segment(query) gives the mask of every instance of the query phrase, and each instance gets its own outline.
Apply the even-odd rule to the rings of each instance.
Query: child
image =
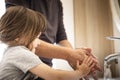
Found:
[[[46,23],[44,17],[39,13],[23,7],[19,6],[14,6],[16,7],[11,7],[7,9],[5,14],[2,17],[0,21],[0,40],[4,43],[8,45],[8,46],[4,53],[3,58],[0,64],[0,80],[33,80],[38,76],[43,78],[47,80],[79,80],[79,78],[86,76],[90,71],[91,67],[92,69],[94,65],[92,57],[85,57],[85,58],[81,65],[80,66],[78,61],[77,64],[77,68],[75,71],[71,71],[55,70],[51,68],[43,63],[42,62],[37,55],[34,54],[34,50],[33,50],[36,45],[37,41],[37,36],[38,36],[42,33],[40,32],[44,32],[46,27],[45,26]],[[28,73],[27,75],[25,74]]]

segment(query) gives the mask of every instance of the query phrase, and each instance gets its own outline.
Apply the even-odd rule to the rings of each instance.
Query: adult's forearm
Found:
[[[70,54],[74,52],[74,50],[64,47],[61,47],[56,45],[50,44],[41,40],[40,41],[40,45],[37,46],[36,49],[35,53],[39,56],[47,58],[54,58],[63,59],[67,60],[67,59],[70,55]]]

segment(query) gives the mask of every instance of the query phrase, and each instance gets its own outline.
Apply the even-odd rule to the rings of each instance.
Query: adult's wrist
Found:
[[[66,52],[65,60],[69,61],[70,59],[74,59],[74,50],[72,49],[68,49]]]

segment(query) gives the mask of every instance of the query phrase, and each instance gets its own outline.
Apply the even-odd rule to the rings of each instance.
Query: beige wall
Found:
[[[113,42],[109,40],[106,39],[107,36],[112,36],[113,34],[112,21],[110,9],[109,4],[109,0],[74,0],[74,7],[75,23],[74,21],[75,27],[75,46],[76,48],[83,47],[88,47],[92,48],[92,53],[97,56],[98,59],[100,63],[102,68],[103,68],[103,63],[105,56],[110,55],[108,54],[113,53]],[[102,76],[102,73],[98,74],[101,76]]]

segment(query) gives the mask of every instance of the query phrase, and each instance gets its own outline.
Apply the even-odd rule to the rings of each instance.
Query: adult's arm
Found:
[[[90,54],[90,51],[83,49],[74,49],[76,50],[65,47],[62,47],[48,43],[38,39],[37,40],[36,42],[41,44],[37,45],[37,47],[35,49],[35,53],[39,56],[47,58],[54,58],[67,60],[72,66],[73,67],[75,68],[76,64],[76,62],[78,59],[80,63],[81,62],[85,59],[83,58],[87,56],[86,54]],[[98,64],[97,62],[96,64]]]
[[[36,49],[35,53],[39,56],[47,58],[54,58],[63,59],[69,61],[76,62],[74,61],[79,60],[80,61],[81,60],[82,62],[86,53],[81,50],[80,52],[80,50],[78,51],[65,47],[63,47],[51,44],[48,43],[38,39],[37,43],[41,43],[36,47],[35,51]],[[78,53],[80,54],[77,54]]]

